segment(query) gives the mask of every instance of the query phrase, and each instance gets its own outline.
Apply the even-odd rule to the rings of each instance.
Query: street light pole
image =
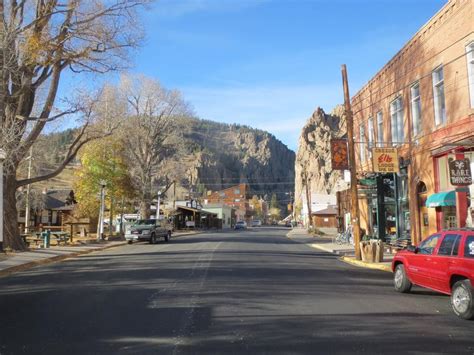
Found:
[[[2,149],[0,147],[0,251],[4,250],[3,249],[3,243],[4,239],[3,230],[4,223],[3,195],[3,167],[4,161],[6,158],[6,152]]]
[[[160,218],[160,211],[161,197],[161,193],[163,192],[159,191],[158,192],[158,196],[157,207],[156,220],[159,220]]]
[[[101,188],[100,193],[100,203],[99,218],[99,222],[97,238],[98,240],[102,239],[103,235],[104,225],[104,220],[105,200],[105,190],[106,182],[103,180],[101,180],[100,183]]]
[[[29,183],[27,186],[26,198],[25,215],[25,233],[26,235],[29,231],[30,209],[30,192],[31,186]],[[32,158],[32,146],[30,149],[29,163],[28,166],[28,174],[27,178],[29,179],[31,178]]]

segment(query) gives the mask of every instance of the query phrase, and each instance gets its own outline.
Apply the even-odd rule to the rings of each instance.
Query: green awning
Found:
[[[426,206],[431,208],[438,207],[451,206],[455,206],[456,204],[456,198],[455,191],[450,191],[448,192],[441,192],[433,194],[428,197],[426,201]]]

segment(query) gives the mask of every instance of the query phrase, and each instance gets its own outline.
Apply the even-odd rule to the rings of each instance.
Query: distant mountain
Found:
[[[294,191],[294,183],[295,153],[271,134],[265,131],[238,124],[228,124],[188,117],[176,119],[177,128],[173,139],[180,147],[171,153],[162,164],[162,171],[180,171],[180,182],[183,190],[188,190],[192,188],[201,192],[208,190],[216,191],[243,182],[249,183],[251,194],[266,195],[270,198],[272,193],[276,193],[283,205],[288,198],[285,193]],[[48,170],[58,162],[62,153],[74,137],[74,130],[68,130],[63,132],[51,134],[43,137],[35,148],[42,161],[46,163],[41,169]]]

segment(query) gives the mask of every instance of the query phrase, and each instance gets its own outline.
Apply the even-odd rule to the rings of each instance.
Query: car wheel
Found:
[[[474,311],[473,294],[473,290],[471,284],[468,280],[462,280],[455,283],[452,289],[451,300],[452,309],[457,316],[464,319],[474,319]]]
[[[153,232],[150,237],[150,244],[155,244],[156,242],[156,236]]]
[[[171,233],[169,230],[165,236],[165,241],[168,242],[170,241],[171,237]]]
[[[408,278],[406,274],[405,269],[403,264],[398,264],[396,267],[394,274],[394,284],[395,290],[402,293],[406,293],[410,291],[412,284],[410,280]]]

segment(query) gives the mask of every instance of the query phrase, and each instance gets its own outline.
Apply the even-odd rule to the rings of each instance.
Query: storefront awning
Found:
[[[455,191],[450,191],[448,192],[441,192],[433,194],[428,197],[426,201],[426,206],[431,208],[438,207],[451,206],[455,206],[456,204],[456,200]]]

